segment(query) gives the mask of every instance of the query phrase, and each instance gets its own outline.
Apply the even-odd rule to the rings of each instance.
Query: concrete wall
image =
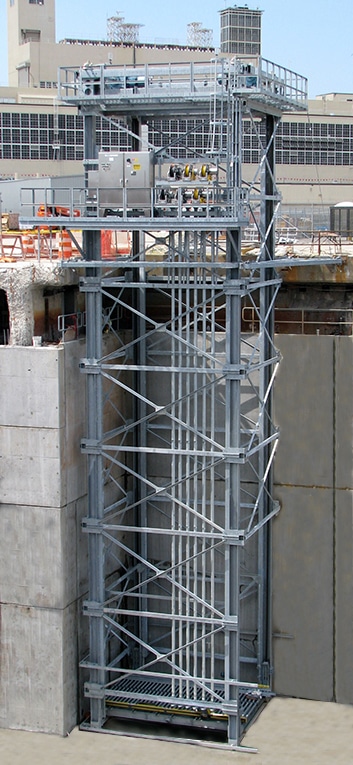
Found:
[[[1,475],[0,530],[0,601],[1,605],[0,638],[0,727],[40,730],[64,735],[77,723],[79,602],[86,586],[86,562],[85,543],[80,526],[81,517],[86,511],[85,493],[86,489],[85,461],[80,452],[79,444],[85,428],[85,410],[84,381],[79,377],[78,362],[84,351],[83,341],[77,341],[63,345],[42,347],[0,347],[0,406],[2,415],[0,431]]]
[[[275,387],[275,417],[281,433],[275,465],[276,494],[283,508],[273,524],[273,605],[274,687],[277,693],[305,698],[353,703],[353,659],[351,647],[353,642],[353,517],[352,433],[353,413],[352,380],[353,346],[351,337],[329,336],[280,336],[276,337],[276,344],[283,356]]]
[[[78,669],[88,625],[80,622],[81,604],[87,585],[87,540],[81,529],[81,518],[86,512],[86,465],[78,447],[85,430],[84,381],[78,370],[79,359],[85,355],[84,342],[80,341],[45,347],[0,346],[0,468],[1,490],[0,517],[0,727],[24,728],[64,734],[80,719]],[[353,515],[352,434],[353,408],[352,383],[353,345],[351,337],[281,335],[275,339],[283,357],[275,387],[275,418],[282,432],[275,464],[276,493],[283,508],[273,524],[273,602],[274,690],[280,694],[346,703],[353,703]]]

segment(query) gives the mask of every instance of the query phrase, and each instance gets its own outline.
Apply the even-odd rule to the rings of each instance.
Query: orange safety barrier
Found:
[[[101,230],[101,255],[102,259],[107,259],[116,257],[116,255],[130,254],[131,250],[131,237],[130,232],[123,231]]]
[[[40,205],[37,211],[37,216],[42,217],[58,216],[69,217],[72,213],[73,217],[80,217],[80,210],[76,209],[71,210],[71,208],[59,205],[51,206]]]
[[[111,258],[112,254],[112,230],[101,230],[101,255],[102,259],[107,258]]]
[[[69,234],[66,230],[59,231],[59,252],[63,259],[68,259],[72,257],[72,242],[71,238]]]
[[[28,234],[23,234],[22,237],[22,244],[23,254],[28,257],[34,257],[35,251],[35,242],[34,237]]]
[[[48,258],[52,259],[58,257],[56,242],[56,238],[55,234],[48,229],[39,229],[40,234],[38,239],[39,245],[40,259],[44,258]],[[62,250],[60,254],[62,257]]]
[[[70,217],[71,215],[74,217],[80,217],[80,211],[76,209],[71,210],[71,208],[69,207],[60,206],[56,205],[54,209],[55,210],[54,214],[58,216]]]
[[[130,254],[131,250],[131,237],[130,232],[126,231],[115,231],[115,240],[112,245],[112,251],[120,255],[126,254]]]
[[[40,217],[46,217],[51,214],[51,212],[50,208],[49,208],[44,205],[40,205],[37,211],[37,215]]]

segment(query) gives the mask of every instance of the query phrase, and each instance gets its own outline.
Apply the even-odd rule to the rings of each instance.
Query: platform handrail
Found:
[[[305,109],[308,95],[307,79],[301,75],[282,66],[261,57],[243,58],[235,57],[230,59],[215,56],[209,63],[190,62],[183,64],[147,64],[138,66],[130,65],[88,64],[81,67],[60,67],[58,75],[58,98],[66,102],[81,103],[88,101],[117,100],[142,101],[155,98],[167,98],[171,96],[192,97],[202,99],[211,95],[224,95],[230,91],[233,94],[245,92],[251,97],[259,96],[282,102],[283,111],[294,106]]]
[[[117,204],[107,204],[104,200],[105,188],[95,187],[85,188],[81,186],[56,189],[45,189],[41,187],[23,188],[20,194],[20,224],[22,219],[32,219],[32,225],[64,226],[66,218],[71,228],[74,219],[76,228],[81,228],[85,218],[95,219],[100,222],[105,219],[145,217],[148,221],[172,216],[179,221],[191,217],[209,219],[238,219],[241,212],[242,220],[249,217],[249,205],[245,190],[232,187],[216,182],[202,184],[202,181],[185,183],[186,182],[157,181],[155,186],[149,189],[117,188]],[[140,191],[142,200],[138,205],[131,199],[130,195],[135,197],[136,191]]]

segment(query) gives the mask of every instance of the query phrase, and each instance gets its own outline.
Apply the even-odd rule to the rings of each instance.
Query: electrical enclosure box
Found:
[[[150,215],[152,200],[151,196],[154,185],[154,153],[150,151],[138,151],[108,152],[100,151],[98,157],[98,171],[90,171],[88,180],[89,194],[92,198],[92,190],[97,187],[99,208],[102,215],[117,214],[134,211],[140,214]]]

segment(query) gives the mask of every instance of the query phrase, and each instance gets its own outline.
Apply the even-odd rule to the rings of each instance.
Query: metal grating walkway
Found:
[[[166,679],[155,680],[135,675],[122,678],[106,691],[107,716],[145,721],[149,719],[162,724],[172,724],[190,726],[204,730],[218,732],[227,731],[228,717],[222,708],[222,703],[216,703],[212,692],[206,693],[197,688],[195,700],[190,703],[187,683],[184,682],[180,696],[176,697],[173,693],[172,681]],[[239,699],[241,728],[243,734],[266,702],[266,696],[257,691],[248,690],[240,693]],[[224,701],[224,691],[222,687],[216,687],[217,695]]]

